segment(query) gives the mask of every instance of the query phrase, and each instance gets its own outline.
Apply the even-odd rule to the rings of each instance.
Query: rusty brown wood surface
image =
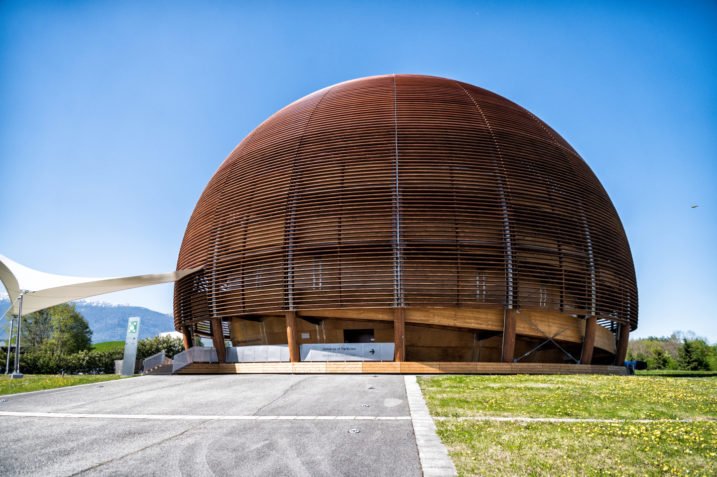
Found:
[[[619,334],[615,359],[615,364],[619,366],[623,366],[626,357],[629,340],[629,328],[626,326],[619,326]]]
[[[505,363],[509,363],[513,362],[515,356],[516,334],[516,313],[511,309],[504,309],[504,320],[502,334],[501,361]]]
[[[405,310],[402,306],[394,309],[394,340],[395,358],[394,360],[398,362],[405,361],[406,349],[405,326]]]
[[[292,362],[300,362],[300,352],[298,340],[298,330],[295,311],[286,311],[286,326],[287,342],[289,350],[290,360]]]
[[[597,316],[598,324],[616,334],[621,323],[637,328],[637,289],[631,253],[620,219],[604,188],[585,162],[563,138],[529,111],[492,92],[455,80],[417,75],[391,75],[365,78],[334,85],[294,102],[267,119],[236,147],[211,179],[191,216],[179,255],[178,268],[204,267],[202,271],[179,281],[175,288],[175,318],[177,329],[186,324],[201,333],[203,324],[214,318],[279,315],[287,310],[407,307],[442,307],[471,310],[495,307],[549,311],[577,317]],[[516,317],[520,329],[525,313]]]
[[[596,317],[588,317],[585,321],[585,329],[580,361],[581,364],[591,364],[595,346],[596,324]]]
[[[222,331],[222,323],[221,319],[213,319],[211,325],[212,337],[213,345],[216,350],[217,354],[217,358],[221,364],[226,361],[226,351],[224,339],[224,335]]]

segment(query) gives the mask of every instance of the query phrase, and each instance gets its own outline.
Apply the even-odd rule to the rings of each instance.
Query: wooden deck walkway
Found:
[[[274,363],[193,363],[178,371],[178,374],[602,374],[627,375],[627,370],[624,366],[538,363],[499,363],[477,362],[300,362],[296,363],[278,362]]]

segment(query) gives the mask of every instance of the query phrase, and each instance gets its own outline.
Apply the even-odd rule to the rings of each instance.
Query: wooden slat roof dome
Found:
[[[637,327],[637,290],[633,263],[625,232],[610,198],[590,168],[563,138],[529,111],[492,92],[451,79],[414,75],[388,75],[357,79],[325,88],[288,105],[261,124],[235,148],[211,179],[191,216],[180,252],[177,269],[203,267],[203,271],[183,279],[175,286],[175,318],[177,327],[207,319],[269,314],[286,310],[363,307],[541,307],[576,316],[596,316],[603,327],[622,322]]]

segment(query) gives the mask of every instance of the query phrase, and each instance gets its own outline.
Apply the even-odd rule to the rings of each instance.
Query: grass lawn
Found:
[[[123,341],[111,341],[107,342],[95,343],[92,347],[93,350],[102,352],[115,351],[119,350],[120,351],[124,350],[125,342]]]
[[[696,371],[674,370],[644,370],[640,371],[636,371],[636,375],[653,376],[661,376],[684,377],[717,377],[717,371]]]
[[[14,394],[18,393],[71,386],[82,384],[94,383],[119,379],[119,375],[67,375],[63,376],[57,375],[26,375],[21,379],[11,379],[5,375],[0,375],[0,395]]]
[[[640,376],[606,376],[596,375],[532,376],[518,375],[514,376],[455,376],[422,378],[420,382],[428,405],[434,416],[469,416],[480,415],[503,416],[650,419],[717,418],[717,378],[679,378]]]
[[[439,435],[449,450],[460,475],[531,475],[546,476],[569,475],[698,475],[713,476],[717,474],[717,422],[591,423],[542,423],[476,422],[451,420],[437,422]]]
[[[449,450],[460,475],[717,475],[717,378],[680,378],[641,376],[576,376],[454,376],[426,377],[418,379],[432,415],[442,418],[435,420],[439,434]],[[624,422],[517,422],[460,420],[458,416],[505,416],[524,417],[624,419]],[[694,419],[698,422],[682,422],[676,419]],[[653,422],[634,422],[637,419],[657,420]]]

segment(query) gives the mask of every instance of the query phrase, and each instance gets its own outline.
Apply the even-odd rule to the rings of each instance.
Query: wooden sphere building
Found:
[[[204,267],[201,271],[180,280],[175,287],[175,326],[184,333],[188,346],[196,336],[212,336],[221,361],[226,359],[224,346],[288,344],[291,361],[299,361],[299,347],[305,343],[394,342],[396,361],[469,362],[623,363],[629,332],[637,326],[638,301],[634,268],[626,235],[610,198],[590,168],[563,138],[529,111],[490,91],[451,79],[414,75],[388,75],[353,80],[320,90],[283,108],[250,133],[219,167],[200,199],[189,222],[179,255],[178,268]]]

